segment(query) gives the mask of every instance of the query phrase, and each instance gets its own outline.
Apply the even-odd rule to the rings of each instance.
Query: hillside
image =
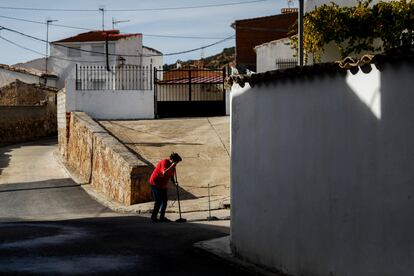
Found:
[[[224,48],[222,52],[218,54],[204,58],[203,60],[193,60],[181,61],[181,68],[196,67],[202,67],[201,65],[204,61],[204,68],[221,68],[225,67],[231,63],[234,63],[235,59],[235,47],[230,47],[232,48]],[[173,64],[167,65],[167,68],[170,69],[176,68],[176,63]]]

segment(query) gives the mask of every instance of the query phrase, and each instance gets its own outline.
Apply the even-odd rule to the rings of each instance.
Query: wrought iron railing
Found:
[[[76,90],[153,90],[153,71],[149,66],[129,65],[123,65],[121,66],[117,65],[107,67],[98,65],[76,65],[75,71],[76,79]]]
[[[293,58],[291,59],[276,59],[275,65],[277,70],[283,69],[292,68],[298,65],[298,60]]]

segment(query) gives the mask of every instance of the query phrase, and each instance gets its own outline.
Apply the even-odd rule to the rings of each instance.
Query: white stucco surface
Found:
[[[231,207],[231,244],[235,253],[245,260],[293,275],[351,276],[374,276],[413,275],[414,223],[412,216],[414,208],[414,121],[414,95],[411,86],[414,67],[411,63],[397,66],[388,64],[381,73],[374,68],[369,75],[360,72],[356,75],[317,76],[280,81],[273,84],[235,89],[233,93],[231,121]]]
[[[154,118],[154,94],[153,90],[81,90],[75,90],[75,80],[68,80],[66,88],[66,112],[79,111],[85,112],[93,118],[96,119],[150,119]]]
[[[163,56],[159,54],[161,53],[157,51],[148,47],[143,46],[143,57],[142,64],[143,66],[147,66],[152,69],[155,68],[161,70],[163,66]]]
[[[275,40],[255,47],[257,67],[257,73],[260,73],[272,70],[282,69],[277,62],[279,60],[293,59],[295,52],[292,48],[290,42],[290,38],[282,38],[284,39]]]

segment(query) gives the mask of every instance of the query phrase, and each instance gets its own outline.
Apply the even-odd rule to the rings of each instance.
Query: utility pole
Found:
[[[105,11],[105,7],[103,6],[102,5],[99,9],[100,12],[102,12],[102,31],[106,30],[105,29],[104,24]]]
[[[114,20],[116,19],[112,17],[112,27],[113,31],[115,29],[115,25],[120,23],[129,22],[131,21],[129,20]]]
[[[304,63],[304,45],[303,41],[304,27],[303,16],[304,18],[304,0],[299,0],[299,4],[298,23],[298,65],[302,67]]]
[[[47,29],[46,36],[46,47],[45,64],[45,73],[48,74],[48,52],[49,44],[48,37],[49,29],[49,25],[50,23],[58,21],[59,20],[53,20],[47,19],[49,20],[46,20]]]

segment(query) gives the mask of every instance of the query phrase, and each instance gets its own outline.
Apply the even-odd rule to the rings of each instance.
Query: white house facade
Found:
[[[74,71],[75,64],[86,65],[106,65],[108,60],[109,66],[121,64],[136,65],[141,66],[143,50],[142,43],[142,34],[120,34],[118,30],[110,30],[108,31],[95,31],[79,34],[75,36],[52,42],[51,44],[51,54],[48,62],[50,70],[59,76],[58,87],[63,88],[66,79],[74,78],[75,70]],[[106,52],[108,48],[108,55]]]
[[[295,52],[290,43],[290,38],[285,38],[276,40],[256,46],[254,49],[256,53],[257,57],[256,62],[257,60],[257,73],[260,73],[273,70],[283,69],[289,66],[294,60],[294,56]]]
[[[164,68],[163,67],[163,54],[159,51],[155,49],[145,46],[143,46],[142,65],[145,67],[160,69]]]

